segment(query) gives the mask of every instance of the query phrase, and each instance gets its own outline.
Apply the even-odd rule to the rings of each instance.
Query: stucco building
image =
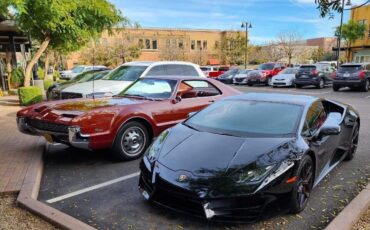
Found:
[[[160,28],[127,28],[123,30],[115,30],[113,34],[109,35],[106,31],[97,42],[108,47],[123,40],[128,41],[131,43],[139,43],[143,46],[140,57],[135,60],[145,61],[176,60],[180,59],[189,61],[200,64],[220,64],[220,61],[218,48],[220,45],[223,38],[229,35],[240,33],[241,36],[245,36],[245,32],[237,31],[214,30],[198,29],[182,29]],[[79,62],[79,57],[80,53],[76,52],[69,57],[67,61],[67,67],[70,67]]]
[[[361,23],[366,25],[366,29],[365,33],[363,37],[350,44],[350,56],[353,62],[370,62],[370,24],[369,26],[370,20],[370,5],[366,5],[361,7],[352,9],[351,12],[351,20]]]

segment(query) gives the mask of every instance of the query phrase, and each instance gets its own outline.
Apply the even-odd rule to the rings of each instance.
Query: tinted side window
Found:
[[[203,97],[216,96],[221,94],[221,91],[207,81],[201,80],[186,80],[188,81],[183,81],[181,84],[187,85],[189,88],[186,93],[181,96],[184,98],[190,98]]]
[[[322,125],[325,121],[327,116],[323,105],[322,102],[318,101],[314,102],[308,110],[307,113],[305,120],[304,126],[302,131],[302,135],[305,136],[310,136],[316,132]]]
[[[158,65],[160,66],[155,66],[152,68],[150,70],[146,75],[149,76],[161,76],[166,75],[165,69],[164,69],[162,65]]]
[[[199,76],[198,72],[196,70],[193,66],[187,65],[183,65],[182,67],[183,71],[183,75],[186,76]]]

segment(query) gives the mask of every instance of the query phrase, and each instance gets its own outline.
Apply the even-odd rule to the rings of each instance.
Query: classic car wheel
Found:
[[[354,130],[352,135],[351,144],[346,156],[344,160],[347,161],[352,160],[356,152],[359,138],[359,129],[357,121],[354,126]]]
[[[302,211],[306,207],[313,185],[313,163],[311,157],[307,155],[305,155],[301,160],[301,162],[297,171],[297,180],[295,185],[294,186],[292,193],[290,204],[290,212],[293,213],[298,213]]]
[[[141,156],[145,151],[148,146],[150,141],[148,132],[145,126],[139,122],[133,121],[127,123],[121,128],[116,137],[113,148],[113,152],[114,156],[120,160],[132,160],[137,158]]]

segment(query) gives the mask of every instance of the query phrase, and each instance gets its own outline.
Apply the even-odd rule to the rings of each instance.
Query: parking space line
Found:
[[[107,186],[123,181],[131,178],[136,177],[140,175],[140,172],[136,172],[125,176],[108,181],[102,183],[89,187],[73,192],[57,197],[47,200],[46,202],[51,204],[68,198],[82,194],[87,192],[101,188]]]

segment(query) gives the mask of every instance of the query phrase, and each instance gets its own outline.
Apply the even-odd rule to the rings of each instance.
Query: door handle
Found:
[[[214,103],[216,101],[213,99],[208,101],[211,103]]]

